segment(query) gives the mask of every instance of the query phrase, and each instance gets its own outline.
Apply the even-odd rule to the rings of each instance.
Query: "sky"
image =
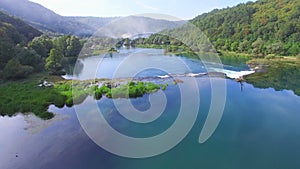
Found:
[[[146,13],[153,13],[170,15],[180,19],[191,19],[198,15],[212,10],[217,8],[219,9],[234,6],[240,3],[245,3],[251,0],[29,0],[38,3],[50,9],[58,14],[65,16],[92,16],[103,17],[126,16],[139,14]]]

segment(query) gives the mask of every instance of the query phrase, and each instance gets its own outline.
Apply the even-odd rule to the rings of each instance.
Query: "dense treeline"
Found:
[[[1,38],[1,42],[5,42],[3,41],[6,40],[10,42],[15,44],[24,42],[25,43],[26,43],[33,39],[34,37],[39,36],[42,34],[41,32],[26,24],[26,23],[19,19],[11,17],[0,11],[0,24]]]
[[[45,40],[44,37],[39,37],[37,44],[41,44],[42,46],[41,48],[46,50],[47,54],[48,52],[48,56],[46,59],[45,69],[51,74],[58,75],[66,73],[73,73],[73,67],[75,64],[78,56],[83,46],[84,41],[79,39],[75,36],[63,35],[65,36],[56,37],[52,39]],[[43,43],[48,40],[50,47],[52,43],[52,48],[48,48],[47,44]],[[33,43],[35,40],[34,38]]]
[[[201,15],[192,20],[192,23],[199,27],[211,40],[216,48],[221,50],[234,51],[253,54],[257,56],[263,56],[268,54],[285,55],[296,55],[300,53],[300,1],[296,0],[260,0],[255,3],[249,2],[245,4],[241,4],[233,8],[229,8],[221,10],[215,10],[209,13]]]
[[[257,57],[263,57],[269,55],[285,55],[294,56],[299,55],[300,51],[300,1],[296,0],[260,0],[256,2],[249,2],[245,4],[241,4],[235,7],[218,10],[217,9],[199,16],[190,21],[193,24],[200,28],[213,44],[214,48],[220,51],[231,51],[241,53],[247,53]],[[136,41],[139,44],[158,44],[156,45],[169,44],[174,45],[180,43],[170,39],[168,37],[157,34],[147,39],[140,39]],[[201,44],[200,40],[193,37],[197,37],[196,32],[192,31],[188,33],[184,33],[182,37],[187,45],[196,43]],[[208,51],[213,49],[209,45],[205,44],[206,45],[197,47],[202,51]],[[182,30],[178,29],[171,30],[173,34]]]
[[[163,48],[164,48],[167,53],[169,52],[177,54],[181,54],[189,56],[196,56],[195,54],[197,53],[208,54],[216,53],[216,50],[207,38],[204,33],[200,31],[197,27],[192,24],[187,24],[183,26],[182,27],[170,30],[165,30],[157,34],[153,34],[148,38],[141,38],[133,40],[133,44],[139,47]]]
[[[25,47],[27,43],[37,36],[40,36],[42,33],[28,25],[19,19],[13,18],[1,12],[0,13],[0,72],[0,78],[9,78],[16,77],[16,78],[25,76],[30,73],[41,68],[41,61],[40,57],[36,54],[34,50]]]
[[[53,74],[61,74],[68,71],[70,65],[74,65],[83,45],[83,41],[76,37],[67,35],[58,37],[51,38],[45,35],[18,19],[13,18],[1,12],[0,13],[0,50],[0,79],[17,79],[25,77],[35,72],[38,72],[46,70]]]

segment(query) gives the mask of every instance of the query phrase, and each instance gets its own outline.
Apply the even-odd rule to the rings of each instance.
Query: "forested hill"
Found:
[[[11,17],[1,12],[0,13],[0,81],[4,77],[10,77],[13,73],[17,77],[26,75],[30,73],[34,70],[40,70],[40,66],[43,62],[40,57],[36,55],[34,51],[26,48],[25,46],[34,38],[41,35],[42,33],[19,19]]]
[[[17,45],[21,46],[25,45],[35,37],[39,36],[43,33],[35,29],[21,20],[7,15],[7,14],[3,13],[0,11],[0,62],[0,70],[4,68],[4,66],[15,54],[15,50]]]
[[[109,18],[101,17],[70,17],[62,16],[41,5],[37,3],[32,2],[28,0],[0,0],[0,10],[4,11],[10,15],[20,18],[27,23],[40,30],[44,32],[50,32],[56,34],[72,35],[81,36],[90,36],[94,34],[97,30],[106,25],[117,19],[121,19],[118,17],[107,17]],[[132,23],[147,23],[145,26],[148,30],[145,30],[149,32],[149,27],[152,28],[158,28],[159,31],[167,28],[169,29],[180,26],[185,22],[180,22],[164,20],[160,20],[143,17],[134,17],[136,19]],[[129,17],[132,19],[133,17]]]
[[[40,30],[50,32],[62,34],[69,34],[84,35],[88,34],[89,35],[95,31],[89,26],[75,21],[65,19],[65,17],[61,16],[37,3],[32,2],[28,0],[0,0],[0,10],[4,11],[10,15],[20,18],[29,24]]]
[[[299,55],[300,51],[300,0],[257,0],[259,1],[237,5],[236,7],[217,10],[197,16],[191,22],[201,29],[210,39],[213,43],[216,49],[220,50],[240,52],[241,53],[248,53],[260,56],[271,54],[282,55]]]
[[[11,17],[4,13],[0,11],[0,35],[1,33],[0,39],[1,39],[0,43],[9,43],[15,45],[19,43],[27,43],[33,39],[34,37],[39,36],[42,34],[41,32],[35,29],[21,20],[16,18]]]

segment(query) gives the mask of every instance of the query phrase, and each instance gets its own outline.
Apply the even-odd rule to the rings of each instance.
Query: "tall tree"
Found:
[[[46,70],[50,71],[50,73],[54,74],[58,74],[62,69],[61,63],[63,56],[63,55],[60,50],[55,49],[51,49],[50,52],[49,56],[46,60],[46,64],[45,66]]]
[[[42,36],[34,38],[28,45],[30,48],[34,49],[37,53],[38,54],[43,57],[46,58],[49,54],[50,50],[53,48],[53,44],[51,39],[44,35],[42,35]]]
[[[259,38],[254,42],[252,44],[252,53],[257,56],[260,57],[264,56],[263,55],[263,49],[264,41],[260,38]]]
[[[71,36],[68,41],[68,45],[66,51],[67,49],[67,53],[66,57],[77,57],[79,54],[82,48],[82,46],[80,42],[79,38],[75,37],[76,36]]]

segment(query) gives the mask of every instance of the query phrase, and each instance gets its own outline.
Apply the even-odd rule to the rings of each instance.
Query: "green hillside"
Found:
[[[300,0],[260,0],[256,2],[249,2],[245,4],[241,4],[235,7],[219,10],[215,10],[209,13],[203,14],[193,19],[191,22],[201,29],[210,39],[218,50],[232,51],[253,54],[259,56],[270,54],[289,55],[296,55],[300,53]]]
[[[216,9],[210,12],[198,16],[190,21],[191,24],[185,25],[182,27],[164,31],[159,34],[155,34],[146,39],[143,38],[135,40],[136,44],[140,46],[159,45],[167,46],[167,50],[174,52],[179,52],[189,46],[195,51],[207,52],[216,50],[221,51],[226,51],[247,54],[257,57],[262,57],[269,56],[274,57],[275,55],[292,56],[297,56],[300,52],[300,0],[260,0],[256,2],[249,2],[245,4],[240,4],[232,8],[220,9]],[[200,31],[194,29],[191,25],[194,25],[198,28],[208,37],[214,48],[209,44],[201,34]],[[168,37],[170,34],[172,38]]]
[[[2,43],[5,39],[6,40],[14,44],[22,43],[27,43],[33,39],[34,37],[42,35],[40,34],[42,33],[27,24],[21,20],[16,18],[11,17],[7,15],[0,11],[0,25],[1,41]]]
[[[62,16],[39,4],[28,0],[0,0],[0,10],[5,12],[10,15],[17,17],[23,20],[37,29],[41,30],[41,31],[57,35],[58,34],[70,35],[74,35],[84,37],[93,35],[97,30],[106,25],[117,19],[120,19],[120,17],[70,17]],[[145,32],[153,32],[158,29],[152,29],[155,28],[159,28],[159,31],[165,29],[171,29],[175,27],[181,26],[184,22],[161,20],[153,19],[145,17],[135,17],[135,20],[130,21],[134,23],[144,24]]]
[[[95,31],[87,25],[74,21],[66,19],[65,17],[61,16],[50,10],[37,3],[32,2],[28,0],[0,0],[0,11],[4,11],[8,14],[19,18],[23,20],[34,27],[45,32],[50,32],[62,34],[69,34],[84,35],[88,34],[89,35]]]
[[[41,32],[33,28],[24,22],[18,19],[9,16],[1,12],[0,13],[0,71],[0,80],[4,76],[10,77],[9,72],[14,72],[16,76],[22,76],[29,73],[33,71],[33,69],[38,67],[41,61],[34,51],[28,49],[24,47],[30,41],[35,37],[41,35]]]

